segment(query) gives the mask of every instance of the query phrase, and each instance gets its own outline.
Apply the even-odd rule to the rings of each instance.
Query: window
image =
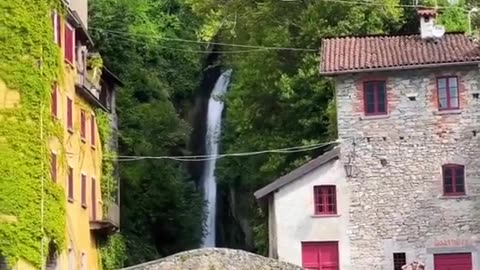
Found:
[[[86,175],[82,173],[81,176],[81,205],[84,209],[85,208],[87,207],[86,196]]]
[[[59,87],[55,84],[52,88],[51,97],[51,112],[53,117],[58,118],[58,106],[57,102],[58,98],[58,91],[57,87]]]
[[[51,152],[51,177],[53,182],[56,182],[57,180],[57,156],[55,152]]]
[[[59,47],[61,47],[61,18],[59,14],[55,11],[53,11],[52,14],[52,23],[54,36],[53,37],[55,43],[58,44]]]
[[[8,270],[9,268],[5,257],[0,254],[0,270]]]
[[[58,270],[58,265],[57,261],[58,259],[58,255],[57,251],[53,242],[50,242],[49,244],[48,255],[46,261],[45,270]]]
[[[73,172],[73,168],[71,167],[68,168],[67,183],[67,197],[69,202],[73,202],[74,198],[74,189]]]
[[[337,213],[336,204],[336,190],[335,186],[314,186],[314,197],[315,211],[315,215],[329,215]]]
[[[92,202],[91,209],[92,209],[91,214],[91,220],[95,221],[96,219],[96,182],[95,178],[92,177],[91,182],[92,180],[91,187],[91,198]]]
[[[71,134],[73,131],[73,102],[71,98],[67,97],[67,129]]]
[[[72,248],[69,248],[68,251],[68,270],[75,270],[75,257],[74,252]]]
[[[446,110],[459,109],[459,101],[458,88],[457,77],[441,77],[437,79],[437,91],[439,106],[439,110]]]
[[[443,185],[444,195],[465,195],[465,173],[463,165],[451,164],[447,164],[442,167],[443,175]]]
[[[92,114],[91,117],[91,145],[94,150],[96,146],[96,134],[95,136],[96,128],[96,122],[95,115]]]
[[[86,270],[87,268],[86,264],[87,263],[86,256],[86,255],[83,251],[81,254],[81,270]]]
[[[364,97],[365,115],[378,115],[387,114],[387,104],[386,85],[385,81],[368,81],[364,83]]]
[[[65,46],[64,57],[67,62],[73,65],[74,63],[74,58],[75,42],[75,38],[74,34],[75,30],[74,29],[70,24],[66,23],[65,26]]]
[[[402,266],[406,265],[406,254],[404,253],[393,253],[393,258],[394,270],[402,270]]]
[[[81,110],[80,119],[80,136],[82,141],[85,142],[86,140],[86,115],[84,110]]]

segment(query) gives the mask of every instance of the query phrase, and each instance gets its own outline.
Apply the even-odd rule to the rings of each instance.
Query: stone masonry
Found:
[[[179,253],[154,261],[122,269],[125,270],[227,270],[301,270],[302,268],[285,262],[281,262],[270,258],[266,258],[249,252],[238,250],[222,248],[207,248],[203,249],[198,249]]]
[[[480,133],[480,73],[476,64],[459,68],[442,68],[415,70],[402,70],[371,74],[365,73],[342,75],[335,78],[339,137],[342,142],[342,162],[347,163],[350,155],[355,174],[347,180],[351,199],[349,210],[350,221],[347,233],[351,242],[351,260],[356,269],[393,269],[392,252],[406,252],[407,261],[419,260],[426,263],[426,269],[433,269],[433,253],[472,252],[474,268],[478,270],[480,258],[478,253],[480,230]],[[363,93],[363,82],[369,80],[386,80],[388,101],[388,115],[368,117],[364,116]],[[460,99],[460,110],[443,113],[438,110],[436,91],[436,77],[458,75]],[[441,165],[448,163],[464,164],[465,168],[466,197],[443,197]]]

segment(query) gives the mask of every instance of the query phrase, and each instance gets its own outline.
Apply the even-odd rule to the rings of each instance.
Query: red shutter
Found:
[[[53,117],[57,118],[58,114],[57,95],[57,86],[56,84],[52,86],[51,101],[51,112]]]
[[[92,210],[91,215],[91,220],[95,221],[96,219],[96,182],[95,178],[92,177],[91,190]]]
[[[65,25],[65,46],[64,57],[67,62],[73,65],[74,63],[74,49],[75,45],[74,28],[67,23]]]
[[[86,208],[87,204],[86,199],[86,175],[82,174],[81,177],[81,203],[82,207]]]
[[[91,142],[92,148],[95,148],[96,144],[96,138],[95,131],[96,123],[96,119],[94,115],[92,113],[91,120]]]
[[[68,200],[69,202],[73,202],[74,198],[74,188],[73,183],[74,185],[73,176],[73,168],[71,167],[69,167],[68,172],[67,186],[68,194]]]
[[[56,28],[57,34],[56,36],[57,40],[58,41],[56,41],[59,47],[62,48],[62,44],[61,39],[62,36],[61,17],[58,13],[57,15]]]
[[[71,133],[73,130],[73,101],[68,96],[67,98],[67,128]]]
[[[81,110],[80,120],[81,126],[80,130],[80,134],[82,141],[86,142],[86,120],[85,111],[83,110]]]
[[[51,173],[52,181],[55,182],[57,181],[57,157],[55,153],[53,151],[51,154]]]

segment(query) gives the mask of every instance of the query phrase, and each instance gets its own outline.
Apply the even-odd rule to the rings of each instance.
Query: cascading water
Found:
[[[227,70],[218,78],[210,97],[208,104],[206,142],[206,155],[212,155],[214,156],[218,154],[218,142],[221,131],[222,112],[224,107],[223,96],[226,92],[230,82],[232,70]],[[206,200],[207,204],[206,232],[203,238],[203,242],[202,247],[215,247],[216,239],[215,231],[216,227],[216,206],[217,188],[215,174],[216,159],[211,159],[206,161],[202,177],[202,181],[204,192],[204,199]]]

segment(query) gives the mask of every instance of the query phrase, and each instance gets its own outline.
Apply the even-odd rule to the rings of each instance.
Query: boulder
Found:
[[[157,260],[126,268],[122,270],[226,270],[301,270],[302,268],[292,264],[261,256],[255,254],[240,250],[221,248],[206,248],[182,252]]]

